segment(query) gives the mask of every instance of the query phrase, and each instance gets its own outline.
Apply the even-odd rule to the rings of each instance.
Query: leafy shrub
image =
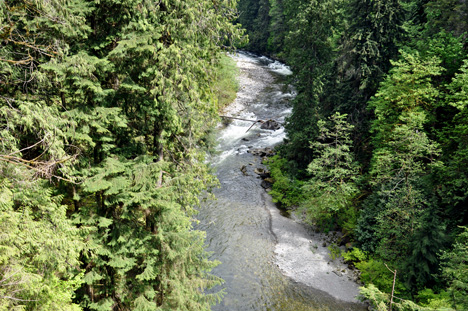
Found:
[[[355,266],[360,270],[361,274],[361,281],[367,284],[373,284],[380,290],[386,293],[390,293],[392,291],[393,279],[393,275],[385,265],[382,261],[377,260],[371,257],[369,260],[356,263]],[[395,294],[400,295],[404,295],[407,291],[403,284],[397,280],[395,287]]]
[[[332,260],[334,260],[342,256],[342,252],[340,248],[335,244],[332,244],[327,247],[330,253],[330,256]]]
[[[346,260],[344,261],[355,263],[364,261],[368,259],[367,253],[358,248],[355,247],[350,250],[350,251],[343,253],[343,258]]]
[[[283,207],[287,208],[299,205],[304,199],[303,194],[301,189],[302,185],[302,182],[289,176],[286,169],[288,163],[286,159],[281,158],[278,154],[272,157],[267,159],[265,163],[269,168],[271,176],[274,181],[270,194],[272,197],[274,202],[279,204]]]

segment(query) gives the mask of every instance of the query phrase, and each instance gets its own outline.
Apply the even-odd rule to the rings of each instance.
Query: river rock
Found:
[[[240,169],[244,176],[248,176],[247,171],[247,169],[245,165],[243,165]]]
[[[265,170],[262,168],[256,168],[255,167],[254,172],[259,175],[264,174]]]
[[[262,125],[260,127],[261,129],[272,130],[274,131],[277,130],[281,128],[281,126],[277,121],[273,120],[270,119],[262,123]]]
[[[260,178],[265,179],[271,177],[270,172],[267,170],[262,169],[264,168],[256,168],[254,171],[255,173],[259,175]]]
[[[263,157],[268,156],[268,157],[276,155],[272,148],[256,148],[248,151],[250,153],[255,156]]]
[[[265,180],[262,180],[261,185],[262,188],[267,189],[271,189],[272,185],[271,183]]]
[[[335,270],[333,270],[333,274],[334,272],[338,277],[342,277],[343,275],[343,273],[339,271]]]

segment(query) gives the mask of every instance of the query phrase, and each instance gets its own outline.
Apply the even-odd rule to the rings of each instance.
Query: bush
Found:
[[[271,176],[274,181],[270,194],[273,198],[273,202],[278,203],[283,207],[288,208],[299,205],[304,199],[303,194],[301,189],[302,185],[302,182],[289,176],[286,170],[287,164],[288,163],[286,159],[282,158],[278,155],[274,155],[276,156],[266,159],[265,163],[268,167],[270,171]]]
[[[214,79],[214,92],[217,96],[218,109],[220,109],[232,103],[236,98],[239,87],[239,83],[237,79],[239,71],[237,67],[236,63],[232,58],[227,55],[223,54],[216,69],[216,79]]]

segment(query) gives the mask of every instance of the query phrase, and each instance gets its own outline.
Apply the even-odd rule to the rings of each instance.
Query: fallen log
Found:
[[[226,116],[222,116],[222,115],[219,117],[225,118],[238,120],[252,122],[256,122],[254,123],[260,122],[262,123],[266,121],[260,120],[254,120],[241,118]]]
[[[266,120],[260,120],[262,119],[255,120],[242,118],[226,116],[221,116],[219,117],[230,119],[245,121],[249,122],[253,122],[253,124],[247,129],[246,134],[255,124],[259,123],[263,124],[261,126],[262,129],[274,130],[272,131],[279,129],[281,125],[282,124],[272,119]]]

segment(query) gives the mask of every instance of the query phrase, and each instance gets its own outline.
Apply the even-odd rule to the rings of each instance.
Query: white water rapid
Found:
[[[214,291],[225,290],[224,300],[212,308],[219,311],[268,310],[286,311],[325,310],[335,311],[346,310],[366,310],[365,306],[357,302],[358,285],[349,279],[350,273],[338,260],[331,260],[319,237],[294,220],[281,215],[268,194],[261,186],[261,180],[255,172],[255,168],[262,168],[261,158],[250,153],[255,148],[273,147],[285,138],[284,128],[274,131],[261,129],[256,125],[246,132],[253,122],[234,120],[228,125],[220,125],[217,136],[217,153],[210,159],[221,185],[214,193],[217,199],[206,202],[201,206],[196,229],[207,231],[207,250],[213,253],[211,259],[221,261],[220,265],[212,273],[224,279],[225,283]],[[290,100],[294,98],[294,89],[286,84],[285,76],[292,73],[287,66],[264,57],[258,57],[243,52],[233,56],[240,70],[238,99],[224,111],[225,115],[246,119],[276,120],[282,123],[291,112]]]

